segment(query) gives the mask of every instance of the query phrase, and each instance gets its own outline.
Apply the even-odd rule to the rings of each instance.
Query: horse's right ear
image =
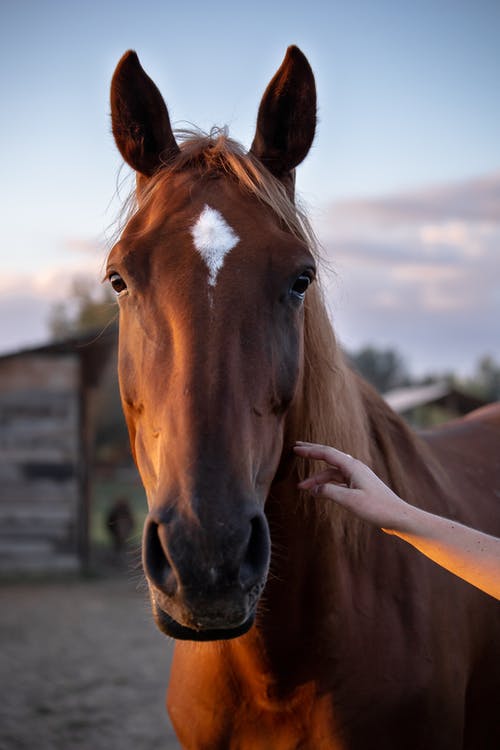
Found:
[[[266,89],[259,107],[256,132],[250,151],[278,178],[287,184],[293,176],[293,170],[306,156],[313,142],[316,124],[316,90],[313,72],[305,56],[297,46],[290,46],[280,67]]]
[[[111,87],[111,107],[112,129],[116,144],[125,161],[138,173],[148,177],[152,175],[174,158],[179,150],[173,134],[166,105],[157,87],[141,67],[137,54],[133,51],[127,51],[120,60],[113,76]]]

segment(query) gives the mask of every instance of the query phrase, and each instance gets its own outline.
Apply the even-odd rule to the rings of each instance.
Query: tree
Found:
[[[474,394],[487,401],[493,401],[500,400],[500,365],[489,355],[485,355],[479,360],[473,377],[464,383],[465,387]]]
[[[78,277],[73,280],[71,287],[71,298],[64,302],[57,303],[53,306],[48,321],[50,332],[54,339],[60,339],[105,328],[117,315],[116,301],[113,293],[108,285],[101,286],[84,277]]]
[[[365,346],[357,352],[352,354],[348,355],[351,362],[356,370],[372,384],[380,393],[384,393],[392,389],[409,384],[410,382],[406,366],[402,357],[396,350],[390,349],[382,350],[372,346]]]

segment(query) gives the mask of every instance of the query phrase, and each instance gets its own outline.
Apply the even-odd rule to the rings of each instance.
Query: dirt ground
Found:
[[[172,642],[157,631],[151,616],[144,588],[124,573],[95,579],[50,582],[0,583],[0,750],[176,750],[180,749],[163,707],[172,651]]]

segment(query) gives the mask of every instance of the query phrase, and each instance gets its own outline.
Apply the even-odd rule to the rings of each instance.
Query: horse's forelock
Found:
[[[305,213],[300,206],[292,202],[284,185],[267,170],[254,155],[246,151],[243,146],[228,136],[226,129],[214,128],[209,134],[194,130],[176,130],[175,134],[181,150],[174,160],[168,163],[151,178],[139,180],[139,184],[126,201],[119,222],[121,229],[139,208],[147,206],[164,183],[173,175],[178,175],[195,168],[202,176],[221,175],[233,180],[244,190],[273,211],[285,228],[308,246],[315,256],[319,257],[319,244]]]

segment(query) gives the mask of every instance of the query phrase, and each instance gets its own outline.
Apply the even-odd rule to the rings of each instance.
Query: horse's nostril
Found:
[[[267,568],[269,563],[270,545],[269,532],[264,516],[258,515],[253,518],[250,523],[250,532],[248,542],[243,561],[241,565],[239,577],[241,586],[247,591],[257,583],[261,583],[263,578],[267,572]]]
[[[176,577],[169,561],[166,549],[166,544],[162,543],[162,531],[164,531],[159,524],[151,519],[146,522],[144,534],[143,549],[143,565],[146,575],[151,582],[169,596],[174,596],[177,586]]]

